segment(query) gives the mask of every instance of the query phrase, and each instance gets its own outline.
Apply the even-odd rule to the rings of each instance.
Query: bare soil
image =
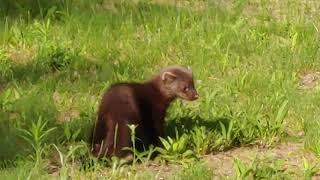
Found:
[[[319,87],[320,76],[320,72],[315,72],[309,71],[311,72],[305,72],[300,75],[299,74],[300,82],[300,87],[298,88],[306,90],[307,89],[318,89]]]
[[[207,162],[208,166],[212,169],[218,174],[224,177],[230,177],[235,175],[234,162],[234,158],[239,158],[242,162],[250,164],[254,159],[258,160],[265,160],[267,159],[270,164],[274,163],[278,161],[283,161],[282,167],[281,167],[283,171],[292,171],[294,177],[296,172],[297,173],[302,171],[304,167],[304,158],[312,165],[316,164],[319,161],[315,155],[311,152],[304,150],[303,143],[284,143],[272,148],[250,147],[245,147],[235,148],[231,150],[212,155],[207,155],[202,158]],[[320,174],[318,174],[318,178],[320,179]]]

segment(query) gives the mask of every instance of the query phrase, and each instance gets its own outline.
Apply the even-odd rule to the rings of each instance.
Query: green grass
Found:
[[[199,157],[208,153],[224,151],[236,146],[244,146],[252,144],[265,145],[273,145],[295,136],[303,130],[305,136],[297,138],[305,143],[306,147],[320,156],[319,92],[316,88],[309,90],[299,90],[299,75],[304,72],[319,71],[320,60],[319,37],[320,20],[315,9],[320,3],[312,2],[304,4],[300,1],[287,0],[276,3],[267,1],[258,1],[254,3],[242,0],[237,3],[214,1],[196,1],[188,3],[182,0],[175,3],[153,3],[147,0],[135,1],[121,1],[107,4],[102,1],[67,1],[19,1],[15,4],[6,0],[0,8],[0,176],[10,179],[43,176],[50,177],[44,169],[33,164],[34,160],[38,163],[46,165],[51,154],[57,153],[52,144],[61,149],[61,155],[67,156],[69,147],[87,140],[91,127],[95,120],[97,107],[102,93],[112,83],[122,81],[140,81],[146,79],[158,68],[171,64],[186,64],[191,66],[197,81],[196,85],[201,98],[195,103],[176,102],[170,107],[167,117],[168,132],[173,141],[167,142],[168,148],[162,150],[162,160],[187,162],[194,161],[193,155]],[[129,166],[130,172],[121,172],[122,165],[111,167],[116,162],[108,162],[109,170],[105,172],[103,163],[97,162],[95,171],[79,171],[79,156],[88,156],[86,147],[81,146],[80,150],[71,151],[72,160],[64,162],[65,173],[63,179],[68,175],[94,177],[105,173],[124,178],[147,178],[151,176],[147,171],[142,176]],[[197,178],[208,172],[199,163],[199,170],[181,170],[178,179]],[[28,132],[47,131],[53,128],[44,138],[34,139],[42,134],[31,135],[28,142],[21,139],[21,131]],[[193,158],[181,155],[190,150]],[[179,150],[172,147],[176,144],[182,144]],[[42,169],[35,174],[30,169]],[[43,119],[37,127],[38,119]]]

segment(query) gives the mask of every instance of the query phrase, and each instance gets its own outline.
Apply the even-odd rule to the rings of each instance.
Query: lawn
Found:
[[[171,0],[76,0],[60,0],[16,1],[1,0],[0,8],[0,179],[98,179],[234,179],[307,178],[319,176],[320,148],[320,39],[319,35],[320,21],[320,1],[288,0]],[[150,156],[155,149],[136,153],[136,160],[130,165],[117,158],[98,160],[90,156],[88,140],[102,94],[113,83],[123,81],[143,81],[161,68],[173,64],[188,65],[192,67],[200,97],[196,102],[174,101],[166,115],[168,138],[162,140],[163,146],[157,159],[151,160]]]

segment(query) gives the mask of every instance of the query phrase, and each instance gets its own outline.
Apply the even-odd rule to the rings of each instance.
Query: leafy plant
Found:
[[[275,122],[274,123],[271,129],[276,133],[280,135],[282,134],[284,130],[283,129],[283,122],[287,113],[288,113],[289,108],[288,105],[289,101],[288,100],[284,100],[281,104],[279,109],[277,113],[274,121],[271,122]]]
[[[47,129],[46,130],[47,121],[43,121],[41,115],[37,121],[38,122],[32,122],[30,129],[23,129],[19,128],[17,129],[21,132],[20,137],[24,139],[32,148],[33,154],[34,152],[33,158],[35,161],[34,169],[33,170],[35,170],[39,168],[41,163],[43,153],[44,153],[46,146],[45,141],[48,136],[57,128],[55,127]],[[32,172],[33,171],[31,171],[29,175],[30,176]]]
[[[133,167],[135,167],[136,161],[136,145],[135,147],[136,143],[135,143],[136,141],[135,130],[137,127],[137,125],[131,124],[132,125],[128,125],[129,129],[130,129],[131,141],[133,145],[133,150],[132,148],[133,154]]]
[[[303,158],[303,176],[305,180],[313,179],[312,178],[317,172],[318,174],[319,168],[317,165],[311,165],[309,161],[307,159]]]
[[[13,73],[12,70],[12,65],[9,61],[7,56],[8,56],[5,50],[0,47],[0,69],[1,69],[0,73],[0,77],[4,79],[8,78],[12,78]],[[4,83],[2,82],[0,82],[0,83]]]
[[[73,58],[73,54],[71,54],[70,50],[60,47],[52,46],[51,49],[51,51],[47,60],[42,62],[40,62],[49,67],[53,70],[55,71],[59,71],[69,66],[72,62],[74,57]]]
[[[66,155],[63,154],[55,144],[52,144],[52,145],[57,151],[59,155],[61,167],[60,170],[60,178],[65,180],[68,179],[68,164],[67,164],[70,159],[72,160],[72,165],[74,165],[75,161],[75,154],[78,149],[86,147],[82,144],[80,144],[73,146],[71,145]]]
[[[235,132],[233,131],[237,130],[234,128],[234,120],[233,122],[232,120],[228,122],[227,126],[223,123],[220,121],[219,120],[220,129],[219,136],[215,143],[215,146],[218,147],[219,150],[222,150],[229,147],[234,143],[235,137]]]
[[[191,139],[194,147],[194,151],[198,154],[206,154],[210,150],[210,146],[212,142],[211,143],[213,136],[212,138],[210,134],[208,131],[205,127],[201,126],[202,127],[196,127],[191,133]]]
[[[276,161],[272,163],[271,164],[269,159],[258,159],[256,156],[251,162],[247,163],[245,163],[238,158],[234,158],[234,166],[236,174],[236,178],[239,179],[266,179],[271,178],[278,179],[282,179],[287,176],[283,173],[283,169],[281,168],[282,164],[282,161]]]
[[[214,174],[212,169],[210,169],[206,163],[202,161],[198,161],[189,164],[181,170],[183,171],[177,174],[177,178],[173,178],[176,179],[191,180],[195,179],[200,180],[209,180],[214,178]]]
[[[234,159],[234,166],[236,174],[237,179],[245,179],[249,177],[250,173],[254,172],[253,171],[252,167],[247,165],[240,160],[241,159],[235,158]]]
[[[3,92],[0,96],[1,97],[0,102],[1,104],[0,105],[4,111],[7,110],[11,109],[15,101],[21,97],[21,93],[20,89],[14,88],[8,88],[7,90]]]
[[[81,131],[81,128],[80,128],[75,131],[72,130],[74,129],[72,129],[70,124],[69,123],[65,123],[63,127],[64,137],[64,141],[69,142],[75,142],[75,141],[79,135]]]
[[[188,143],[189,139],[190,139],[188,135],[184,134],[181,136],[180,137],[176,128],[176,137],[177,138],[173,139],[169,137],[168,138],[167,140],[163,138],[160,137],[161,143],[162,141],[163,149],[162,147],[158,147],[157,149],[160,154],[161,157],[168,161],[180,163],[185,164],[185,163],[195,159],[195,155],[193,151],[189,149],[188,148]]]

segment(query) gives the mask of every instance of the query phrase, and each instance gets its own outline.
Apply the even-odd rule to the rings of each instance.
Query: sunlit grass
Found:
[[[0,10],[0,139],[1,146],[0,159],[4,174],[11,176],[9,168],[19,167],[16,162],[30,162],[26,158],[28,146],[18,135],[18,128],[28,132],[40,117],[47,122],[47,129],[57,128],[49,134],[54,138],[45,139],[45,145],[55,144],[57,150],[66,150],[71,145],[88,139],[102,93],[112,83],[120,81],[142,81],[161,67],[171,64],[187,64],[193,68],[200,99],[195,103],[175,102],[170,108],[167,117],[169,139],[162,140],[166,146],[161,152],[162,160],[189,162],[194,161],[193,154],[197,156],[229,149],[233,147],[254,144],[265,146],[274,145],[291,136],[296,136],[306,143],[306,147],[320,156],[319,128],[318,117],[319,104],[317,87],[307,90],[299,90],[301,74],[319,71],[320,62],[319,35],[320,21],[314,10],[320,3],[305,3],[288,0],[276,4],[266,1],[251,3],[243,0],[238,3],[202,1],[178,1],[177,3],[141,1],[122,1],[117,3],[98,1],[55,1],[50,3],[43,0],[38,4],[27,4],[18,9],[8,1]],[[135,173],[122,174],[120,166],[113,165],[114,177],[136,177]],[[199,172],[182,171],[182,177],[204,172],[199,168]],[[63,161],[66,173],[74,167]],[[17,173],[24,177],[28,175],[27,170]],[[49,151],[40,157],[48,160]],[[95,170],[91,175],[95,177],[101,171]],[[279,8],[287,5],[292,11]],[[60,157],[64,157],[64,151],[60,151]],[[184,145],[176,149],[172,146]],[[28,13],[28,8],[34,9]],[[300,137],[301,132],[306,136]]]

